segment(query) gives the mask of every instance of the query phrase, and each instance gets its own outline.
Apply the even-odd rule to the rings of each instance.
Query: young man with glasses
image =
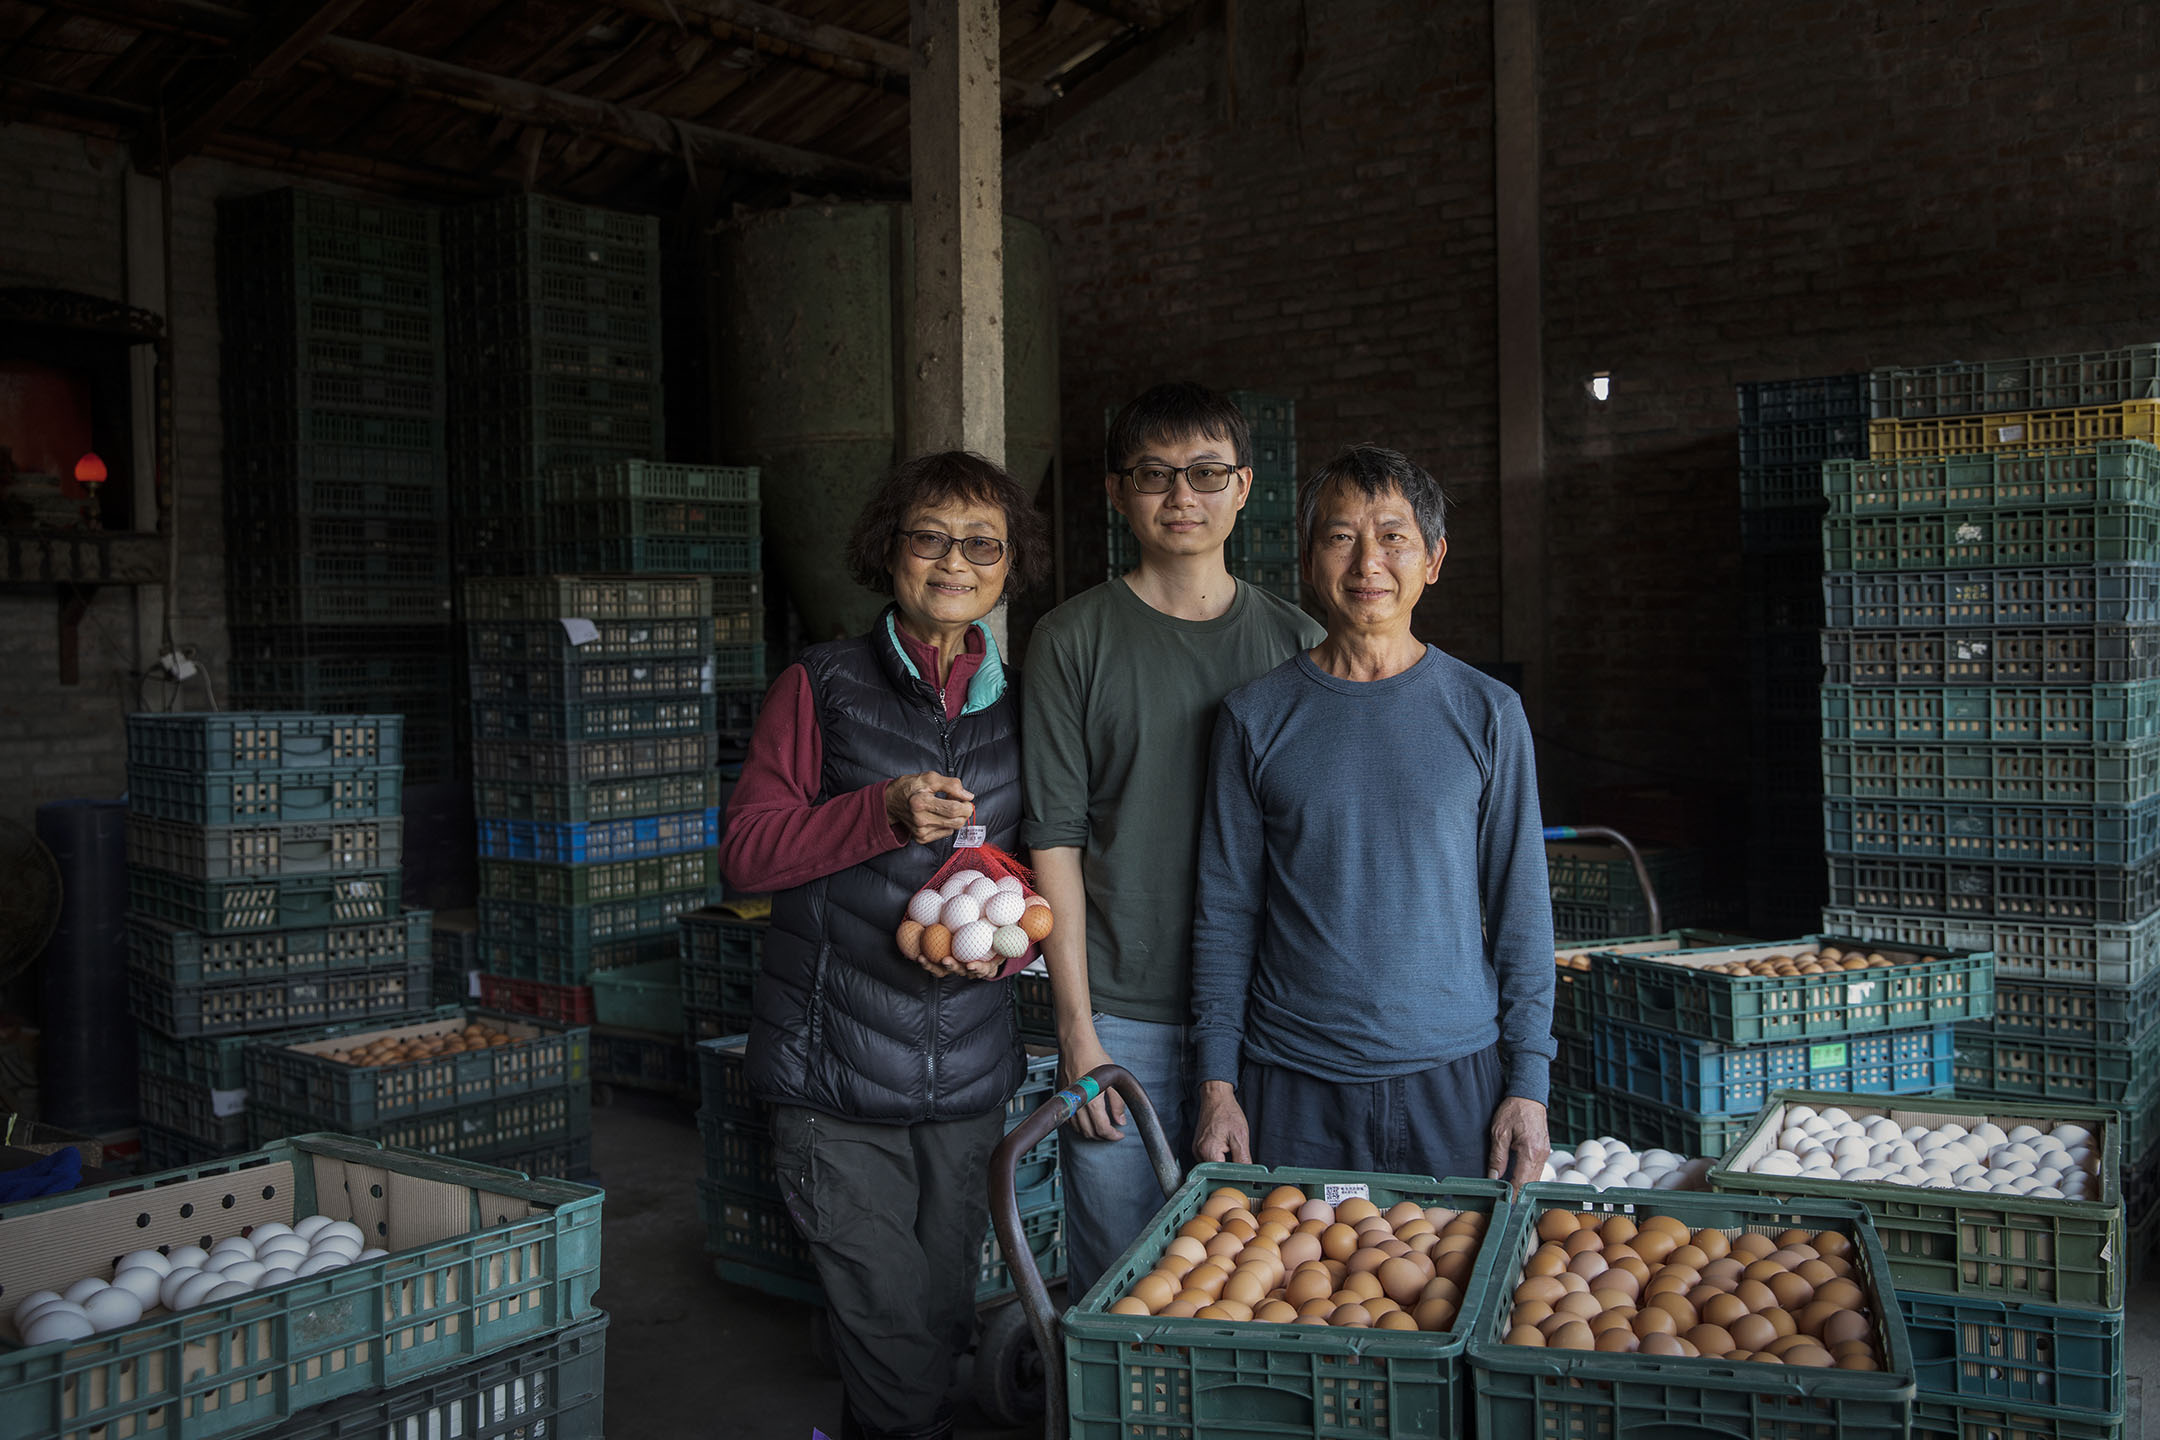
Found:
[[[1227,399],[1194,383],[1155,386],[1116,415],[1108,435],[1106,489],[1139,541],[1139,567],[1083,593],[1044,617],[1030,637],[1024,694],[1024,842],[1059,923],[1043,946],[1055,997],[1062,1081],[1113,1060],[1133,1073],[1147,1091],[1182,1162],[1190,1149],[1193,1096],[1189,979],[1196,854],[1210,735],[1221,698],[1324,638],[1322,628],[1292,604],[1228,575],[1223,550],[1252,485],[1247,421]],[[1063,1151],[1069,1290],[1079,1296],[1142,1230],[1163,1201],[1156,1179],[1118,1097],[1102,1096],[1070,1122]]]

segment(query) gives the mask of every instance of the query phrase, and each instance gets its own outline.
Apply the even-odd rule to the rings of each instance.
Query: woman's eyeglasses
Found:
[[[906,539],[910,553],[924,560],[942,560],[957,543],[965,560],[971,563],[986,566],[996,564],[1004,558],[1007,550],[1007,542],[993,537],[977,535],[958,538],[936,530],[901,530],[895,532]]]

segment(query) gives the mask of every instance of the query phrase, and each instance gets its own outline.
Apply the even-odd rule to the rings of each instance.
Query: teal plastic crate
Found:
[[[693,1081],[691,1057],[679,1031],[664,1033],[623,1028],[594,1026],[590,1032],[592,1082],[597,1087],[608,1085],[681,1096],[691,1094]]]
[[[1063,1316],[1070,1434],[1077,1440],[1132,1436],[1174,1417],[1190,1440],[1261,1434],[1300,1436],[1444,1437],[1463,1434],[1469,1384],[1463,1355],[1470,1319],[1490,1304],[1498,1236],[1507,1226],[1507,1188],[1501,1182],[1204,1163],[1195,1167],[1139,1237]],[[1373,1204],[1384,1209],[1401,1200],[1487,1214],[1491,1222],[1462,1291],[1460,1320],[1447,1332],[1345,1329],[1110,1314],[1109,1307],[1154,1266],[1178,1228],[1195,1215],[1213,1191],[1228,1186],[1244,1190],[1253,1202],[1283,1183],[1316,1193],[1329,1184],[1364,1185]]]
[[[502,1165],[504,1157],[588,1142],[591,1134],[589,1088],[582,1079],[579,1084],[480,1101],[450,1109],[397,1117],[341,1132],[391,1148]],[[311,1114],[251,1101],[246,1112],[250,1142],[260,1147],[275,1139],[318,1133],[319,1121]]]
[[[2147,344],[2113,350],[1878,369],[1867,376],[1873,417],[1897,419],[2114,404],[2151,395],[2160,372],[2160,345]]]
[[[131,914],[128,921],[130,967],[153,976],[168,986],[183,989],[244,980],[265,981],[325,972],[383,967],[396,968],[431,958],[435,916],[428,910],[406,910],[397,918],[381,921],[229,935],[203,935],[151,917]]]
[[[1825,515],[1822,526],[1825,571],[1915,571],[2151,563],[2160,559],[2160,503],[2146,500],[2120,504],[2100,503],[2069,510],[2037,508],[1974,509],[1890,516]]]
[[[354,1398],[310,1411],[276,1432],[277,1440],[463,1440],[604,1440],[605,1335],[609,1317],[597,1312],[589,1319],[514,1350],[476,1360],[380,1394]]]
[[[713,770],[716,763],[716,738],[702,734],[575,743],[553,742],[475,742],[471,750],[476,785],[564,786],[593,785]]]
[[[1595,1029],[1596,1070],[1592,1088],[1620,1092],[1705,1116],[1752,1117],[1772,1091],[1800,1087],[1895,1095],[1930,1094],[1953,1086],[1957,1044],[1954,1026],[1946,1024],[1854,1035],[1839,1040],[1728,1046],[1640,1027],[1602,1021]]]
[[[1549,1091],[1548,1110],[1548,1125],[1551,1141],[1556,1147],[1578,1144],[1583,1140],[1602,1136],[1609,1132],[1604,1124],[1600,1096],[1593,1091],[1566,1089],[1556,1086]]]
[[[246,1052],[250,1046],[298,1043],[364,1033],[380,1027],[367,1020],[328,1026],[315,1026],[265,1033],[255,1032],[177,1039],[144,1025],[136,1030],[139,1074],[165,1076],[211,1090],[238,1091],[247,1089]],[[425,1018],[444,1018],[457,1014],[456,1006],[438,1006],[424,1013]]]
[[[2126,1434],[2123,1415],[2107,1416],[2035,1406],[2009,1406],[1985,1403],[1959,1404],[1933,1393],[1916,1396],[1911,1429],[1913,1440],[2139,1440]]]
[[[2122,1311],[2073,1310],[1979,1299],[1959,1299],[1906,1291],[1897,1296],[1913,1352],[1917,1382],[1927,1394],[1956,1396],[1960,1401],[2002,1405],[2040,1405],[2113,1415],[2122,1412],[2126,1399],[2123,1346],[2125,1317]]]
[[[2016,1108],[1968,1098],[1894,1101],[1828,1092],[1788,1091],[1776,1093],[1709,1175],[1714,1191],[1856,1200],[1874,1216],[1898,1291],[2064,1307],[2119,1311],[2123,1294],[2120,1118],[2114,1110],[2053,1102]],[[2006,1129],[2028,1122],[2046,1129],[2065,1122],[2080,1124],[2100,1137],[2096,1168],[2097,1196],[2087,1201],[2009,1197],[1950,1189],[1921,1189],[1875,1181],[1846,1181],[1755,1174],[1749,1167],[1776,1146],[1788,1106],[1839,1107],[1855,1117],[1887,1116],[1901,1127],[1990,1120]]]
[[[2110,565],[1906,573],[1888,575],[1839,572],[1821,575],[1822,624],[1833,630],[1939,632],[1954,636],[1972,629],[2144,625],[2160,622],[2160,564]]]
[[[131,813],[196,825],[274,824],[291,822],[370,819],[400,814],[403,770],[395,765],[310,772],[289,768],[227,771],[171,771],[129,766],[127,799]]]
[[[371,768],[401,764],[402,717],[394,714],[331,715],[287,712],[140,712],[127,716],[128,764],[166,770],[209,772],[292,768],[310,771]]]
[[[589,1043],[585,1028],[552,1026],[519,1016],[477,1009],[434,1014],[424,1020],[303,1040],[266,1040],[248,1047],[244,1058],[249,1104],[266,1105],[308,1118],[313,1129],[356,1134],[398,1118],[454,1109],[483,1101],[562,1088],[582,1089],[590,1082]],[[509,1044],[383,1066],[357,1066],[331,1056],[377,1038],[424,1040],[461,1031],[476,1020],[511,1036]]]
[[[746,920],[718,908],[705,908],[680,917],[681,990],[682,1016],[692,1042],[741,1033],[748,1029],[754,987],[762,962],[762,951],[770,920],[762,918]]]
[[[2160,971],[2160,914],[2127,926],[2064,926],[1982,917],[1961,917],[1953,920],[1831,909],[1823,911],[1823,923],[1833,932],[1880,944],[1937,952],[1961,948],[1995,955],[1996,976],[2030,981],[2138,986]]]
[[[1591,1132],[1591,1138],[1607,1135],[1623,1140],[1638,1151],[1659,1148],[1688,1157],[1718,1157],[1746,1131],[1752,1118],[1746,1115],[1715,1115],[1682,1109],[1628,1093],[1600,1089],[1595,1115],[1601,1127]]]
[[[466,654],[474,664],[536,664],[645,661],[702,658],[714,644],[710,618],[674,619],[608,619],[593,622],[589,637],[580,627],[576,641],[560,619],[522,620],[475,620],[465,627]]]
[[[1493,1266],[1484,1304],[1469,1314],[1468,1357],[1476,1391],[1476,1433],[1489,1437],[1728,1436],[1765,1440],[1905,1440],[1915,1391],[1912,1353],[1892,1295],[1884,1253],[1863,1207],[1848,1202],[1816,1200],[1781,1203],[1746,1197],[1614,1188],[1587,1199],[1579,1187],[1536,1184],[1523,1188],[1498,1232],[1486,1240]],[[1510,1294],[1537,1242],[1535,1225],[1548,1209],[1606,1214],[1662,1214],[1731,1234],[1833,1229],[1850,1236],[1856,1253],[1855,1280],[1872,1302],[1873,1337],[1883,1367],[1871,1373],[1506,1345]]]
[[[187,1440],[234,1440],[278,1427],[313,1406],[398,1386],[554,1334],[597,1313],[592,1300],[600,1278],[601,1194],[586,1187],[519,1176],[454,1160],[400,1153],[344,1137],[310,1135],[268,1145],[255,1153],[159,1175],[154,1185],[132,1180],[0,1208],[0,1284],[11,1294],[63,1288],[84,1274],[84,1257],[210,1241],[274,1219],[288,1224],[315,1212],[356,1222],[392,1254],[177,1316],[157,1309],[135,1324],[85,1340],[0,1350],[0,1440],[107,1440],[116,1435],[161,1433]]]
[[[2034,508],[2068,509],[2099,504],[2160,500],[2160,450],[2144,440],[2109,440],[2082,451],[2004,451],[1913,459],[1831,460],[1822,465],[1822,487],[1834,514],[1875,515]],[[2003,409],[2044,409],[2064,407],[2007,405]]]
[[[712,606],[712,581],[693,575],[649,576],[623,575],[544,575],[467,581],[463,591],[463,613],[468,621],[585,619],[596,623],[612,620],[708,619]]]
[[[1552,1026],[1554,1033],[1589,1037],[1595,1016],[1595,985],[1587,975],[1591,957],[1597,954],[1652,954],[1683,950],[1741,946],[1757,943],[1753,938],[1709,930],[1681,928],[1654,935],[1635,935],[1562,944],[1556,947],[1557,977]]]
[[[2050,1102],[2059,1101],[2107,1106],[2132,1113],[2143,1111],[2146,1102],[2160,1087],[2160,1031],[2151,1031],[2134,1044],[2111,1045],[2092,1042],[2004,1034],[1958,1028],[1956,1070],[1960,1091],[1983,1091],[1995,1096]]]
[[[2135,1046],[2160,1020],[2160,983],[2149,977],[2137,987],[2070,981],[2035,982],[2006,978],[1999,963],[1996,985],[1996,1013],[1992,1020],[1967,1023],[1965,1029],[2002,1038],[2115,1046]]]
[[[2129,807],[1862,800],[1835,797],[1824,801],[1824,842],[1830,854],[1876,860],[2096,867],[2120,870],[2141,866],[2160,856],[2160,799]],[[1897,908],[1871,905],[1851,908]]]
[[[719,881],[717,854],[710,851],[635,860],[584,864],[484,860],[479,863],[479,894],[482,899],[561,906],[578,906],[640,898],[702,887],[716,891]]]
[[[137,1021],[177,1038],[227,1035],[369,1021],[385,1022],[427,1012],[432,1002],[432,965],[424,958],[359,969],[181,987],[133,967],[128,974],[128,1010]]]
[[[471,708],[476,741],[580,742],[708,733],[715,729],[714,697],[711,693],[584,702],[502,699],[476,700]]]
[[[479,942],[479,969],[493,976],[541,982],[552,986],[588,986],[596,975],[616,973],[675,958],[674,938],[664,928],[576,947],[541,939],[514,940],[484,933]],[[655,899],[621,903],[631,908],[654,905]],[[493,908],[505,902],[488,902]]]
[[[1597,982],[1601,1018],[1732,1046],[1798,1040],[1825,1041],[1853,1035],[1989,1017],[1993,1012],[1993,958],[1986,953],[1952,949],[1928,951],[1831,935],[1813,935],[1774,944],[1661,955],[1596,955],[1590,973]],[[1881,954],[1893,964],[1866,970],[1795,976],[1730,975],[1709,970],[1712,965],[1818,950],[1825,947]]]
[[[2067,924],[2128,923],[2160,910],[2160,855],[2129,866],[2064,865],[1975,860],[1958,857],[1943,859],[1883,858],[1834,853],[1827,856],[1829,904],[1880,912],[1932,914],[1953,917],[1969,914],[2015,915],[2043,922]]]
[[[679,956],[670,956],[597,972],[590,977],[596,1023],[642,1030],[681,1032],[684,1026]]]
[[[218,936],[285,929],[309,929],[392,920],[399,915],[402,878],[398,873],[273,879],[198,880],[158,870],[129,866],[129,911],[205,935]]]
[[[1883,630],[1824,629],[1820,634],[1821,679],[1828,685],[1959,686],[2039,686],[2136,684],[2160,678],[2160,648],[2149,625],[2100,625],[2069,627],[1975,627],[1967,629]]]
[[[403,818],[381,818],[288,823],[205,826],[157,819],[131,812],[127,825],[127,858],[131,869],[164,872],[190,880],[222,881],[255,878],[270,880],[332,876],[375,875],[399,869],[403,861]]]
[[[572,782],[528,783],[483,780],[475,782],[475,809],[479,817],[546,824],[563,824],[625,820],[719,808],[721,791],[718,772],[708,770],[665,776]]]
[[[138,1075],[137,1091],[138,1114],[141,1122],[171,1133],[192,1150],[221,1155],[247,1149],[248,1139],[243,1093],[215,1092],[204,1086],[148,1073]]]
[[[560,707],[577,707],[619,702],[683,699],[702,694],[714,683],[710,655],[697,657],[615,660],[574,656],[561,660],[473,662],[467,672],[473,702]]]

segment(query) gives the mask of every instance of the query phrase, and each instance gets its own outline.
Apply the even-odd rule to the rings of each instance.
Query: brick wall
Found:
[[[1707,788],[1737,802],[1746,767],[1733,383],[1952,359],[2097,348],[2160,338],[2160,276],[2146,239],[2160,202],[2149,168],[2160,17],[2149,6],[1957,6],[1938,0],[1815,0],[1796,9],[1659,0],[1623,6],[1544,0],[1542,122],[1548,450],[1548,810],[1567,819],[1589,787],[1664,782]],[[1479,6],[1438,19],[1411,4],[1311,0],[1302,7],[1238,7],[1237,119],[1226,115],[1222,33],[1200,36],[1008,164],[1007,204],[1052,229],[1061,284],[1067,475],[1095,475],[1102,404],[1170,373],[1298,395],[1304,463],[1369,434],[1437,463],[1464,501],[1448,566],[1420,629],[1466,659],[1497,655],[1489,28]],[[1594,405],[1583,384],[1594,370],[1613,372],[1612,401]],[[1298,8],[1303,25],[1253,12]]]
[[[97,592],[79,629],[81,679],[74,687],[59,684],[56,600],[49,588],[0,595],[0,816],[30,824],[37,804],[60,797],[118,794],[124,785],[125,713],[142,705],[133,675],[156,661],[160,590],[105,587]],[[223,699],[226,654],[218,385],[219,341],[213,257],[216,199],[291,183],[280,176],[197,158],[175,171],[176,391],[180,558],[173,625],[178,642],[198,648]],[[26,125],[0,127],[0,195],[7,196],[9,222],[0,228],[0,284],[50,285],[125,300],[127,159],[124,150],[108,142]],[[205,708],[208,699],[200,683],[191,681],[180,695],[186,708]],[[146,690],[149,704],[166,704],[167,688],[153,684]]]

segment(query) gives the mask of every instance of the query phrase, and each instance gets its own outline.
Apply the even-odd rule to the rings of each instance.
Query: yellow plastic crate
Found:
[[[2160,438],[2160,400],[2134,400],[2115,405],[1904,420],[1874,420],[1869,425],[1869,447],[1872,460],[1893,460],[2013,450],[2088,449],[2103,441],[2127,439],[2152,441]]]

